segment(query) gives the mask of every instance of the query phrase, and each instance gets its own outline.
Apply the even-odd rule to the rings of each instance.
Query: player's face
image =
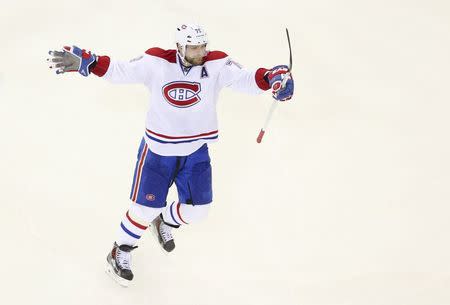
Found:
[[[186,48],[185,59],[190,63],[193,65],[201,65],[203,62],[203,58],[206,54],[206,44],[201,44],[203,45],[187,45]]]

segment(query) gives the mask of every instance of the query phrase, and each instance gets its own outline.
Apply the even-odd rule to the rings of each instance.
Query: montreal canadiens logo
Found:
[[[155,195],[153,194],[146,194],[145,199],[146,197],[146,200],[150,201],[154,201],[155,199]]]
[[[163,86],[162,91],[163,95],[168,103],[175,107],[179,107],[183,108],[192,106],[198,103],[201,99],[199,95],[201,88],[200,83],[194,82],[179,81],[175,81],[167,84]]]

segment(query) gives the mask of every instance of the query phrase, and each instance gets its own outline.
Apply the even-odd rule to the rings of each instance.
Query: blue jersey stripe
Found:
[[[200,140],[204,140],[217,139],[218,137],[218,135],[211,137],[207,137],[190,140],[179,141],[171,142],[165,141],[155,138],[151,136],[147,133],[146,132],[146,136],[152,140],[160,143],[167,144],[173,144],[188,143]]]

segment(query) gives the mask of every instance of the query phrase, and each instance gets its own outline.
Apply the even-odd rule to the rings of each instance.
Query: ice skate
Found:
[[[133,274],[131,270],[131,251],[138,247],[137,246],[133,247],[128,245],[123,245],[119,246],[115,242],[112,251],[108,254],[107,259],[106,272],[117,282],[124,287],[128,287],[130,283],[133,278]]]
[[[168,252],[174,251],[175,245],[174,239],[171,232],[173,228],[165,223],[162,219],[161,215],[160,215],[152,222],[153,228],[155,235],[157,235],[159,242],[164,250]]]

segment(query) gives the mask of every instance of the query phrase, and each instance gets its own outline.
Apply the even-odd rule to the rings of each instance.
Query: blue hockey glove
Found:
[[[53,58],[47,60],[50,64],[50,68],[57,68],[56,73],[61,74],[67,72],[78,72],[82,75],[86,77],[88,76],[90,72],[89,68],[96,62],[97,56],[75,46],[69,47],[65,45],[63,51],[49,51],[49,53]]]
[[[275,99],[279,101],[286,101],[291,99],[294,91],[294,84],[292,76],[287,65],[279,65],[272,68],[267,74],[267,78],[272,89],[272,94]]]

